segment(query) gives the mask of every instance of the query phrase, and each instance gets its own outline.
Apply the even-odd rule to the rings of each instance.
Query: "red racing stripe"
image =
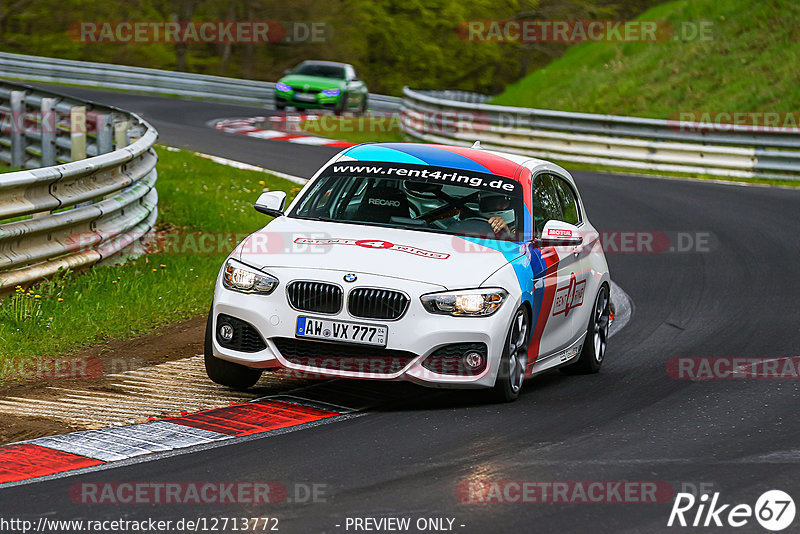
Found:
[[[332,142],[325,143],[323,146],[339,147],[344,148],[351,147],[356,145],[356,143],[354,143],[343,141],[330,141]]]
[[[18,481],[104,464],[102,461],[26,443],[20,443],[0,447],[0,483],[5,483]]]
[[[541,338],[552,308],[557,284],[558,255],[554,247],[546,247],[540,250],[546,266],[544,281],[544,294],[542,304],[534,331],[528,350],[528,360],[526,368],[526,376],[531,376],[535,362],[538,358]]]
[[[340,415],[340,413],[279,401],[265,401],[244,403],[164,420],[173,423],[232,436],[245,436],[298,425]]]
[[[437,148],[458,154],[467,158],[487,168],[491,173],[509,178],[514,179],[519,168],[518,164],[506,158],[490,153],[468,148],[449,146],[437,146]]]

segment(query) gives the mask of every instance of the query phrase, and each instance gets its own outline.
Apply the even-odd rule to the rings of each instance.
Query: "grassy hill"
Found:
[[[679,111],[738,111],[761,112],[800,110],[800,3],[792,0],[680,0],[659,5],[642,14],[640,20],[665,20],[675,25],[681,21],[710,21],[711,40],[613,43],[609,42],[587,42],[572,47],[560,58],[509,87],[491,102],[497,104],[550,109],[664,118],[674,117]]]

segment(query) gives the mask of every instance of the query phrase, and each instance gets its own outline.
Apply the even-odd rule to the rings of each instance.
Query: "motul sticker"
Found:
[[[547,233],[549,236],[566,237],[572,237],[572,230],[568,229],[554,229],[550,228],[552,229],[548,229]]]
[[[308,238],[298,238],[293,242],[297,244],[316,245],[353,245],[370,249],[378,249],[393,250],[427,258],[444,260],[450,256],[449,254],[425,250],[413,246],[397,244],[379,239],[373,240],[361,240],[341,238],[324,238],[320,239]]]
[[[566,317],[571,309],[581,306],[583,302],[586,280],[577,281],[575,273],[571,273],[569,284],[556,289],[553,306],[553,316],[563,313]]]

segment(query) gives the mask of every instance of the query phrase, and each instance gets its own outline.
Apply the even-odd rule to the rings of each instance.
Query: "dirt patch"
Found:
[[[74,426],[60,421],[47,418],[25,417],[20,417],[3,414],[0,417],[0,443],[4,444],[46,436],[66,433],[78,430],[84,430],[85,428],[81,426]]]
[[[78,373],[69,373],[76,368],[67,364],[67,372],[60,378],[49,368],[43,373],[33,373],[38,377],[44,374],[44,378],[33,378],[12,382],[0,383],[0,399],[12,397],[30,399],[42,399],[57,398],[59,391],[53,388],[77,389],[100,392],[119,392],[108,381],[107,376],[112,374],[189,357],[202,353],[206,318],[206,314],[160,328],[144,336],[126,340],[116,340],[85,347],[64,359],[79,362]],[[86,429],[84,426],[70,424],[54,419],[34,417],[22,417],[0,413],[0,444]]]

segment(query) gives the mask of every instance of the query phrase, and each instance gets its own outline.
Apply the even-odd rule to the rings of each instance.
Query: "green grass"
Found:
[[[570,48],[562,57],[507,88],[505,92],[491,100],[495,104],[670,119],[682,111],[743,111],[748,112],[797,111],[800,107],[800,3],[780,0],[682,0],[662,4],[638,16],[640,20],[666,20],[673,24],[683,21],[707,21],[711,23],[711,40],[613,43],[609,42],[585,43]]]
[[[658,5],[637,18],[646,21],[667,21],[675,28],[684,20],[709,23],[711,39],[677,40],[620,43],[604,42],[583,43],[570,48],[563,56],[512,85],[492,100],[492,104],[570,111],[680,120],[682,111],[699,120],[708,121],[703,112],[738,112],[753,113],[756,121],[762,113],[787,112],[786,118],[797,118],[800,105],[800,3],[775,0],[726,0],[680,0]],[[771,185],[800,186],[800,181],[793,180],[721,178],[704,175],[686,175],[704,179],[736,181]],[[568,168],[586,168],[594,170],[613,170],[607,166],[567,164]],[[660,174],[620,169],[638,174]]]
[[[324,114],[315,120],[307,120],[303,122],[301,127],[306,131],[317,136],[356,143],[375,142],[404,142],[404,135],[400,126],[400,119],[399,114],[393,113],[389,115],[373,115],[337,116],[330,114]]]
[[[0,304],[0,375],[10,360],[67,355],[86,345],[113,339],[124,339],[140,335],[158,327],[203,313],[210,305],[215,277],[227,252],[200,253],[188,245],[183,253],[152,253],[118,266],[97,266],[83,273],[66,273],[23,290],[19,289]],[[214,244],[219,234],[251,233],[270,220],[251,208],[259,193],[266,189],[287,191],[293,197],[301,186],[265,173],[228,167],[196,156],[188,152],[158,147],[159,234],[183,235],[180,242],[186,244],[197,242],[188,237],[211,232]]]

